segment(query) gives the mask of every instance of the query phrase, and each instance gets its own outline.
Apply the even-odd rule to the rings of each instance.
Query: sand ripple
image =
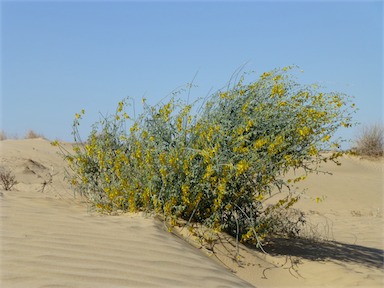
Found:
[[[1,210],[2,224],[1,231],[2,287],[172,287],[254,287],[241,280],[214,261],[163,229],[162,224],[153,219],[135,215],[105,216],[88,214],[86,207],[74,202],[42,197],[31,197],[35,192],[6,191],[1,199]]]

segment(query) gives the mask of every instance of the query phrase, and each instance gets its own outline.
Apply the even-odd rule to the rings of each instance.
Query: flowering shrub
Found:
[[[306,86],[296,83],[288,72],[293,68],[281,68],[263,74],[255,81],[244,85],[244,77],[231,88],[214,93],[202,106],[198,115],[192,115],[192,105],[185,104],[174,95],[169,102],[151,107],[144,102],[144,112],[136,119],[131,119],[126,112],[127,101],[119,102],[115,115],[109,116],[96,123],[86,142],[81,141],[77,128],[84,113],[76,114],[74,126],[75,145],[72,152],[63,151],[72,171],[69,175],[69,180],[80,193],[91,199],[95,206],[103,211],[124,210],[135,211],[142,210],[162,214],[173,226],[179,218],[191,223],[200,223],[216,231],[225,231],[246,241],[258,243],[266,236],[275,234],[298,235],[298,223],[304,221],[301,214],[295,219],[286,218],[282,212],[288,210],[299,198],[293,194],[265,208],[263,202],[273,191],[291,187],[296,182],[305,179],[306,173],[317,171],[320,162],[329,160],[334,161],[344,152],[337,151],[341,140],[332,140],[335,132],[340,126],[348,127],[352,125],[351,117],[354,107],[348,96],[336,93],[322,93],[314,86]],[[284,177],[289,170],[303,168],[304,173],[291,180]],[[336,152],[325,154],[320,152],[331,148]],[[125,129],[127,121],[132,121],[129,131]]]

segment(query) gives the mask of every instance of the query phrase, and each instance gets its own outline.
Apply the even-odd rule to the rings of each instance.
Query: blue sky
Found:
[[[118,101],[127,96],[134,97],[139,112],[142,97],[147,98],[149,103],[155,104],[176,88],[191,82],[197,72],[194,82],[198,87],[191,91],[191,99],[202,97],[223,87],[237,68],[246,63],[245,71],[254,70],[259,74],[274,68],[295,64],[305,71],[298,80],[303,83],[319,83],[326,86],[327,90],[338,91],[354,96],[359,111],[355,116],[356,121],[367,124],[383,121],[383,1],[355,2],[293,2],[289,1],[277,2],[248,1],[244,2],[161,2],[102,1],[94,2],[66,1],[62,2],[2,1],[1,6],[1,128],[10,137],[23,137],[28,130],[32,129],[50,139],[72,140],[71,125],[75,114],[84,108],[87,113],[80,130],[85,136],[89,133],[91,124],[99,120],[99,112],[105,114],[114,112]],[[346,138],[354,138],[356,129],[339,132]]]

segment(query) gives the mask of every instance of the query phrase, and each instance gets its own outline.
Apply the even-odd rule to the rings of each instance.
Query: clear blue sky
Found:
[[[50,139],[72,140],[71,125],[75,113],[85,108],[86,114],[81,130],[85,136],[89,133],[91,124],[99,119],[99,112],[106,114],[114,111],[118,101],[127,96],[135,97],[137,106],[141,105],[141,97],[146,97],[149,103],[154,104],[176,88],[191,81],[197,72],[194,83],[199,86],[192,91],[191,97],[195,99],[215,91],[225,85],[235,70],[247,62],[246,70],[254,70],[259,73],[275,68],[295,64],[305,71],[299,80],[305,83],[317,82],[326,86],[328,90],[340,91],[354,96],[356,104],[360,110],[356,115],[355,120],[365,124],[383,121],[383,1],[357,2],[264,2],[260,1],[236,2],[157,2],[105,1],[91,2],[66,1],[62,2],[1,1],[1,128],[10,137],[23,137],[28,130],[32,129]],[[355,137],[355,130],[340,132],[346,138]]]

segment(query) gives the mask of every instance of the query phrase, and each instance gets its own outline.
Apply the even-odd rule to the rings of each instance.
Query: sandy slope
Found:
[[[240,266],[232,258],[236,254],[234,241],[223,237],[213,248],[214,255],[239,276],[258,287],[384,287],[384,221],[383,217],[384,207],[383,199],[384,187],[384,160],[372,161],[354,157],[346,156],[340,159],[342,165],[338,166],[332,163],[327,163],[321,168],[333,174],[312,174],[304,181],[297,184],[297,193],[306,190],[294,208],[306,212],[307,226],[303,233],[315,239],[307,240],[290,240],[278,239],[269,245],[264,247],[268,255],[240,246]],[[323,199],[317,203],[316,198]]]
[[[165,230],[162,224],[152,219],[137,215],[105,216],[91,213],[84,204],[71,197],[70,191],[62,179],[63,162],[46,140],[37,140],[1,141],[1,165],[10,167],[17,176],[19,183],[14,191],[1,191],[1,287],[221,287],[252,287],[213,260]],[[50,174],[54,174],[52,184],[48,183],[42,190],[44,182],[49,182]]]
[[[197,249],[165,230],[160,222],[142,215],[104,216],[91,212],[85,203],[73,198],[73,194],[63,179],[63,162],[49,142],[41,139],[0,141],[0,165],[12,169],[20,183],[11,191],[0,191],[1,241],[1,287],[253,287],[349,287],[353,286],[368,287],[380,287],[384,285],[383,251],[384,247],[383,224],[383,161],[372,161],[351,157],[343,157],[341,167],[326,163],[325,169],[334,175],[313,175],[299,185],[297,190],[308,189],[297,206],[306,213],[308,220],[308,232],[315,233],[317,239],[290,241],[279,239],[265,248],[269,255],[239,245],[240,253],[236,260],[236,243],[224,235],[209,250],[205,247]],[[186,235],[186,240],[196,245],[193,238]],[[315,202],[316,197],[323,199],[320,203]],[[325,242],[318,239],[330,240]]]

